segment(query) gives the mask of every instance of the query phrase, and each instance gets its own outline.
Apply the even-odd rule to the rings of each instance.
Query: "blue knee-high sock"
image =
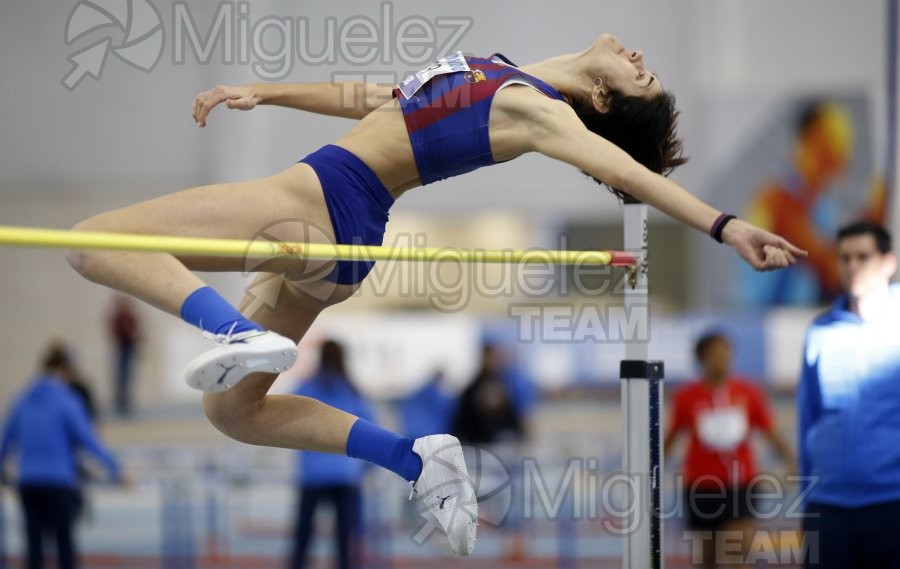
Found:
[[[261,326],[247,319],[212,288],[207,286],[196,290],[187,297],[182,306],[180,312],[183,320],[208,332],[216,334],[238,333],[254,330],[264,330]]]
[[[351,428],[347,443],[347,456],[366,460],[394,472],[408,481],[414,481],[418,479],[423,467],[421,458],[412,451],[413,440],[400,436],[363,419],[358,419]]]

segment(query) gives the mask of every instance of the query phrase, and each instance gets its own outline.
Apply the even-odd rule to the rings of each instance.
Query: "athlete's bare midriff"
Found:
[[[402,111],[397,101],[393,100],[386,103],[363,119],[335,144],[353,153],[369,166],[386,186],[395,199],[410,189],[420,186],[421,182]],[[528,151],[530,146],[527,109],[536,100],[547,98],[529,87],[512,85],[495,94],[489,117],[489,134],[492,152],[496,162],[510,160]]]

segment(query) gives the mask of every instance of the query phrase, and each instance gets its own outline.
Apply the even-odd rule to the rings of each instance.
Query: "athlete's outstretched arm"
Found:
[[[709,232],[721,212],[695,197],[677,184],[639,164],[620,148],[588,130],[569,106],[556,100],[535,106],[529,113],[531,121],[535,126],[533,150],[573,165],[599,180],[630,195],[640,201],[656,208],[676,219],[701,231]],[[733,220],[725,226],[722,236],[724,242],[735,248],[739,255],[758,270],[769,270],[790,266],[807,253],[784,239],[741,220]]]
[[[218,86],[201,93],[195,98],[193,106],[193,117],[199,126],[205,126],[207,117],[212,109],[224,102],[229,109],[249,110],[260,104],[277,105],[315,113],[347,118],[361,119],[392,98],[393,85],[357,82],[336,82],[334,83],[256,83],[243,86]]]

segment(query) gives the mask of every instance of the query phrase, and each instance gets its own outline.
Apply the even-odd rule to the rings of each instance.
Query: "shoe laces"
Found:
[[[202,334],[204,338],[210,339],[220,344],[230,344],[243,341],[247,338],[261,334],[262,332],[257,330],[253,330],[235,333],[233,332],[238,322],[234,322],[229,329],[227,333],[223,334],[218,334],[207,331],[203,331]]]

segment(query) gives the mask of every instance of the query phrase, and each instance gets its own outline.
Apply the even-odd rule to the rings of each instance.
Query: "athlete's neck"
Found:
[[[590,98],[594,77],[590,72],[591,50],[585,52],[554,57],[541,62],[521,67],[522,71],[534,76],[552,86],[569,100]]]

